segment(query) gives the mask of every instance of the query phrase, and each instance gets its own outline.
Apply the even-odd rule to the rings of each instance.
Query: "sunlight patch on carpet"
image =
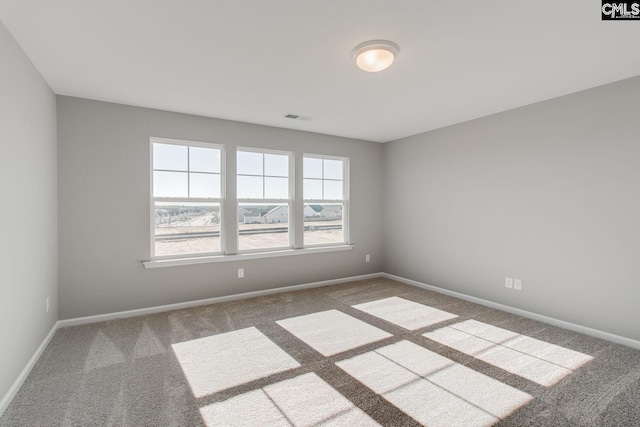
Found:
[[[194,395],[198,398],[274,374],[299,367],[299,363],[254,327],[244,329],[171,345]]]
[[[336,363],[336,365],[420,423],[431,426],[450,426],[454,425],[475,426],[488,426],[493,425],[533,399],[530,395],[408,341],[403,341]]]
[[[236,396],[224,401],[212,404],[199,409],[204,421],[208,427],[219,426],[244,426],[248,427],[279,426],[351,426],[380,426],[376,422],[314,373],[309,373]]]
[[[223,402],[217,403],[201,408],[200,412],[204,421],[207,426],[229,426],[233,425],[242,426],[259,426],[290,427],[291,425],[269,398],[261,389],[258,389],[232,398]]]
[[[392,297],[360,304],[352,307],[409,330],[415,330],[420,328],[429,326],[458,317],[457,315],[418,303],[394,296]]]
[[[307,315],[276,321],[276,323],[325,356],[329,356],[353,349],[367,344],[391,337],[392,335],[375,327],[337,310],[329,310]]]
[[[594,358],[585,354],[474,320],[468,320],[423,334],[427,338],[474,357],[487,363],[544,386],[550,386],[556,383],[586,363]]]

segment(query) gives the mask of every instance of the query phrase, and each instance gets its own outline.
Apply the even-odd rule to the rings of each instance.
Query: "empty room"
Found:
[[[0,427],[33,426],[640,426],[640,67],[640,1],[510,1],[354,0],[334,1],[0,0],[0,183],[3,238],[0,253]]]

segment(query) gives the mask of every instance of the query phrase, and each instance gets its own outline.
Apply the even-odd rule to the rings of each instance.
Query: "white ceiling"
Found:
[[[499,112],[640,74],[640,22],[600,21],[600,1],[591,0],[538,0],[534,1],[492,0],[393,0],[327,0],[317,1],[281,0],[0,0],[0,17],[55,92],[59,94],[383,142]],[[369,74],[357,69],[349,55],[354,46],[368,39],[390,39],[401,46],[396,63],[385,72]],[[281,117],[288,112],[313,117],[311,121],[295,121]]]

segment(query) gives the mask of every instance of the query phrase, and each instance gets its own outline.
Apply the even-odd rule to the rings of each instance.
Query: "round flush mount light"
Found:
[[[368,72],[379,72],[389,67],[394,61],[399,52],[399,46],[393,42],[385,40],[372,40],[361,43],[354,48],[351,53],[353,58],[356,62],[357,66],[361,69]]]

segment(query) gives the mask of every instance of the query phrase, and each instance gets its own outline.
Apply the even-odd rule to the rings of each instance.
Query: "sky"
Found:
[[[172,144],[153,143],[153,177],[154,197],[199,198],[221,198],[221,149]],[[247,151],[237,151],[237,196],[241,199],[289,199],[289,181],[290,155]],[[304,198],[311,200],[338,200],[343,198],[343,178],[344,164],[343,160],[305,157],[303,163]]]

